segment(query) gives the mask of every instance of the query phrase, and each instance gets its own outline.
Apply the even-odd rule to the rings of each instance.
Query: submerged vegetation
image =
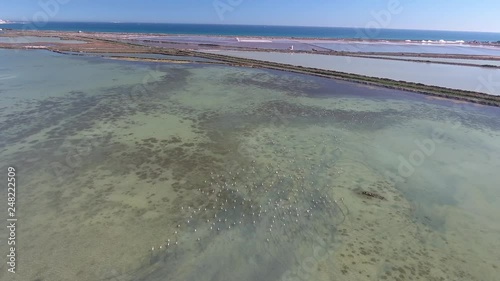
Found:
[[[126,45],[112,40],[106,48],[116,47],[134,62],[65,55],[36,51],[14,56],[14,50],[0,50],[0,56],[11,59],[3,67],[7,78],[17,72],[37,72],[36,80],[30,80],[32,75],[2,80],[0,101],[12,104],[0,108],[0,155],[5,162],[22,166],[22,188],[23,231],[19,233],[19,253],[23,260],[23,280],[222,280],[328,280],[332,278],[359,280],[482,280],[498,275],[498,207],[495,174],[499,165],[500,112],[498,108],[476,106],[395,91],[389,88],[419,91],[427,86],[402,82],[209,54],[186,50],[167,50]],[[157,59],[128,56],[132,52],[152,53],[211,59],[209,63],[173,64]],[[474,101],[474,93],[429,87],[428,92]],[[413,166],[414,177],[399,174],[401,157]],[[74,47],[58,46],[49,49],[60,53]],[[463,214],[471,206],[476,206],[472,215]],[[368,87],[347,81],[383,87]],[[484,103],[482,95],[475,102]]]

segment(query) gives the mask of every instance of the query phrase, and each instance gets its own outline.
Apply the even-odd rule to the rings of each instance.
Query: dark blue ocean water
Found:
[[[330,38],[338,39],[341,38],[353,38],[389,40],[439,40],[454,41],[458,40],[471,41],[475,40],[480,41],[488,41],[493,42],[500,41],[500,33],[467,32],[445,31],[407,30],[387,29],[369,30],[362,28],[315,27],[273,26],[237,25],[180,24],[135,23],[115,23],[50,22],[46,23],[25,23],[7,24],[0,26],[2,28],[51,30],[64,31],[107,32],[138,33],[186,34],[189,35],[216,35],[239,36],[262,36],[285,37]]]

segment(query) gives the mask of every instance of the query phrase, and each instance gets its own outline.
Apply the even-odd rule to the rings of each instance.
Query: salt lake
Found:
[[[145,280],[381,280],[395,278],[406,280],[496,280],[499,274],[500,246],[500,117],[500,108],[432,98],[418,94],[278,71],[204,64],[174,64],[109,60],[104,58],[63,55],[37,50],[0,50],[0,153],[2,171],[13,165],[17,171],[18,237],[19,272],[8,280]],[[1,264],[0,279],[7,279],[6,264]],[[7,253],[7,243],[0,243],[0,252]],[[7,198],[6,189],[0,189],[0,197]],[[7,237],[5,226],[0,235]]]

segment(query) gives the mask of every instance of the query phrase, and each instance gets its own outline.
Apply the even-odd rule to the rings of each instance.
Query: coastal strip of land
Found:
[[[398,58],[389,58],[387,59],[414,61],[406,57],[422,57],[422,62],[426,62],[425,57],[439,58],[476,59],[479,64],[467,64],[456,62],[438,62],[445,64],[491,67],[497,68],[497,66],[481,64],[481,60],[499,60],[499,57],[491,56],[478,56],[439,54],[400,53],[352,52],[339,52],[328,50],[293,50],[224,46],[215,44],[171,42],[162,41],[158,46],[149,44],[151,39],[144,40],[136,39],[130,40],[129,34],[125,37],[121,34],[79,33],[73,32],[35,31],[8,31],[0,34],[0,37],[7,37],[12,38],[24,36],[45,37],[55,37],[60,38],[61,42],[38,42],[20,43],[15,40],[0,43],[0,48],[19,49],[42,49],[65,54],[78,54],[83,55],[93,53],[126,53],[132,55],[110,57],[114,59],[142,61],[151,61],[169,63],[183,63],[194,62],[181,57],[196,57],[211,60],[202,62],[193,61],[197,63],[219,63],[233,66],[271,69],[311,75],[394,89],[415,92],[431,96],[500,107],[500,97],[478,92],[461,90],[404,81],[400,81],[329,70],[245,58],[241,58],[220,54],[204,52],[202,50],[235,50],[246,51],[307,53],[328,55],[379,58],[378,56],[398,56]],[[180,56],[179,60],[135,57],[132,54],[153,54],[175,56]],[[64,40],[81,41],[85,43],[65,44]]]

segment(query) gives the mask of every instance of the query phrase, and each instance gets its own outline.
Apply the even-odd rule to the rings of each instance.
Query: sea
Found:
[[[103,32],[140,33],[178,34],[197,35],[242,36],[296,37],[302,38],[359,39],[388,40],[395,40],[468,41],[493,42],[500,41],[500,33],[476,32],[454,31],[419,30],[387,29],[378,29],[335,27],[276,26],[258,25],[234,25],[212,24],[185,24],[163,23],[114,23],[92,22],[47,22],[45,23],[17,23],[3,24],[1,28],[8,29],[26,29],[66,31]]]

